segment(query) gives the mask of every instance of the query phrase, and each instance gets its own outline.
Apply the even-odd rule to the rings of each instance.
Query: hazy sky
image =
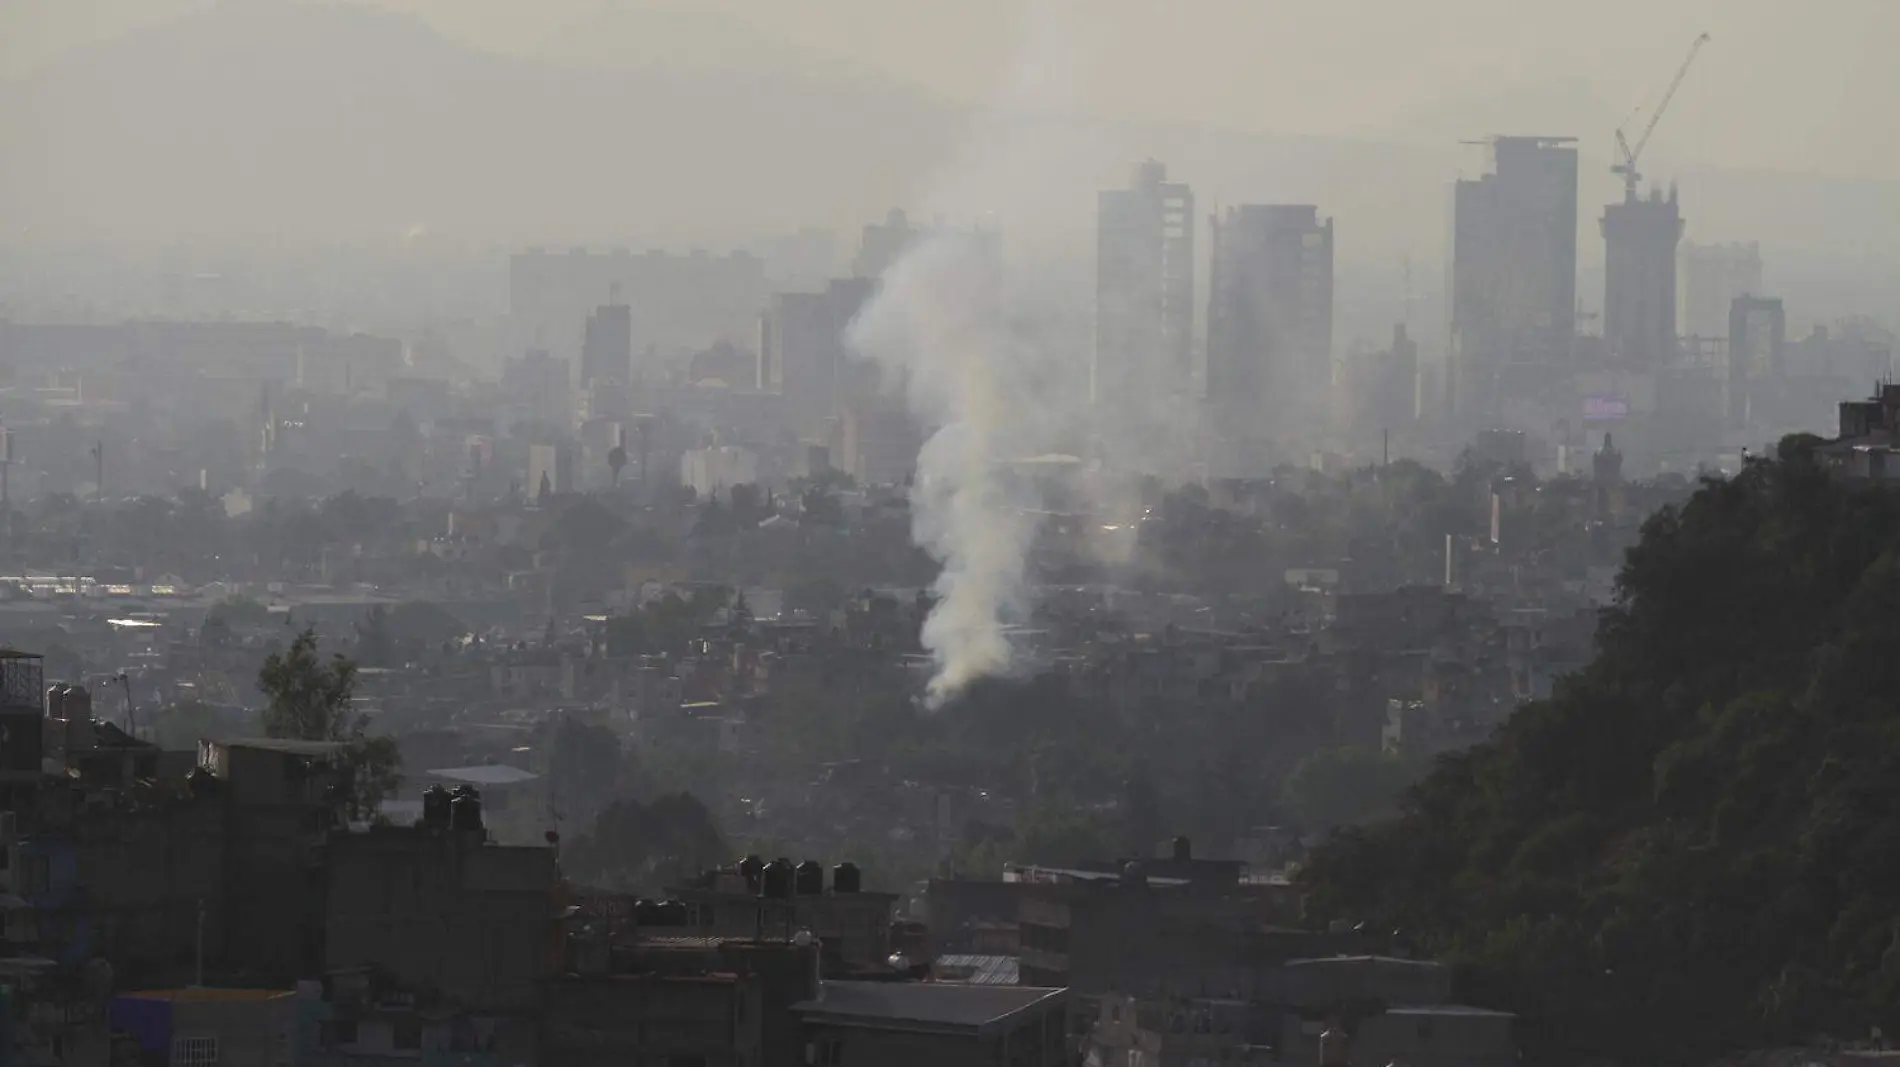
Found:
[[[848,61],[961,103],[987,101],[1010,61],[1024,14],[1032,3],[1057,3],[1070,23],[1085,72],[1082,110],[1116,118],[1189,120],[1237,130],[1442,138],[1467,115],[1477,124],[1515,122],[1522,132],[1576,133],[1607,141],[1609,130],[1532,130],[1523,126],[1561,100],[1583,115],[1593,106],[1616,117],[1659,94],[1698,31],[1714,34],[1657,137],[1669,156],[1744,167],[1900,180],[1900,140],[1888,135],[1900,94],[1900,66],[1890,54],[1900,35],[1900,0],[1573,0],[993,0],[617,0],[614,6],[661,20],[681,61],[721,65],[722,30]],[[207,5],[203,0],[0,0],[0,74],[20,74],[86,42]],[[355,0],[415,14],[445,33],[496,51],[522,51],[604,6],[600,0]]]

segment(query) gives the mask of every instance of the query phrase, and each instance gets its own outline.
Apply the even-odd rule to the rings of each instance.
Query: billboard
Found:
[[[1620,421],[1628,417],[1630,405],[1626,399],[1614,396],[1599,396],[1593,395],[1584,397],[1583,408],[1583,418],[1585,422],[1609,422]]]

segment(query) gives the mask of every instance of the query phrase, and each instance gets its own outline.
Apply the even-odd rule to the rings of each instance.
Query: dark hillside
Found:
[[[1527,1053],[1537,1058],[1674,1062],[1736,1048],[1900,1028],[1900,492],[1829,479],[1791,438],[1775,460],[1762,460],[1650,519],[1621,576],[1622,602],[1601,619],[1599,658],[1546,701],[1520,710],[1488,744],[1446,759],[1414,790],[1397,820],[1339,834],[1315,855],[1304,876],[1322,913],[1370,919],[1460,963],[1469,998],[1521,1013]]]

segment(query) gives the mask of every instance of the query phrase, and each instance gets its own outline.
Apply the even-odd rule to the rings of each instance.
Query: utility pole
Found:
[[[103,467],[103,440],[95,442],[91,450],[91,454],[95,461],[96,479],[95,500],[104,500]]]

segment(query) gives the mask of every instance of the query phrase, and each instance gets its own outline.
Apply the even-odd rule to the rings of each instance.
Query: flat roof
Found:
[[[540,775],[504,764],[491,764],[465,767],[426,770],[425,774],[446,780],[477,785],[496,786],[515,784],[538,779]]]
[[[159,1000],[178,1002],[259,1002],[294,997],[293,991],[268,989],[187,987],[174,989],[133,991],[114,995],[119,999]]]
[[[1020,865],[1012,863],[1005,865],[1005,882],[1015,884],[1049,884],[1048,876],[1077,883],[1119,883],[1123,876],[1122,872],[1036,865],[1032,864]],[[1191,884],[1188,878],[1147,874],[1144,880],[1149,887],[1177,887]]]
[[[1381,955],[1339,955],[1327,957],[1318,957],[1288,960],[1284,965],[1288,967],[1359,964],[1363,965],[1406,966],[1423,968],[1442,969],[1444,964],[1435,960],[1423,960]]]
[[[973,985],[992,985],[1017,986],[1019,979],[1019,962],[1017,957],[1004,955],[949,954],[937,957],[932,964],[934,970],[948,970],[967,973],[960,976],[939,975],[938,980]]]
[[[983,1031],[999,1026],[1010,1018],[1045,1003],[1062,1000],[1068,990],[1042,987],[935,983],[825,981],[819,997],[793,1005],[792,1010],[814,1019],[853,1025],[902,1027],[907,1024]]]
[[[635,947],[640,950],[701,951],[718,950],[725,946],[764,947],[779,949],[792,949],[801,947],[788,938],[776,938],[769,936],[758,938],[715,935],[695,935],[691,934],[671,935],[656,934],[643,931],[640,935]]]
[[[1390,1015],[1414,1017],[1435,1016],[1449,1016],[1483,1018],[1517,1018],[1513,1013],[1472,1006],[1448,1004],[1444,1005],[1400,1006],[1387,1008],[1386,1014]]]
[[[321,756],[334,755],[350,748],[350,742],[314,741],[278,738],[242,738],[220,740],[211,742],[229,748],[243,748],[278,752],[285,754],[307,756]]]

